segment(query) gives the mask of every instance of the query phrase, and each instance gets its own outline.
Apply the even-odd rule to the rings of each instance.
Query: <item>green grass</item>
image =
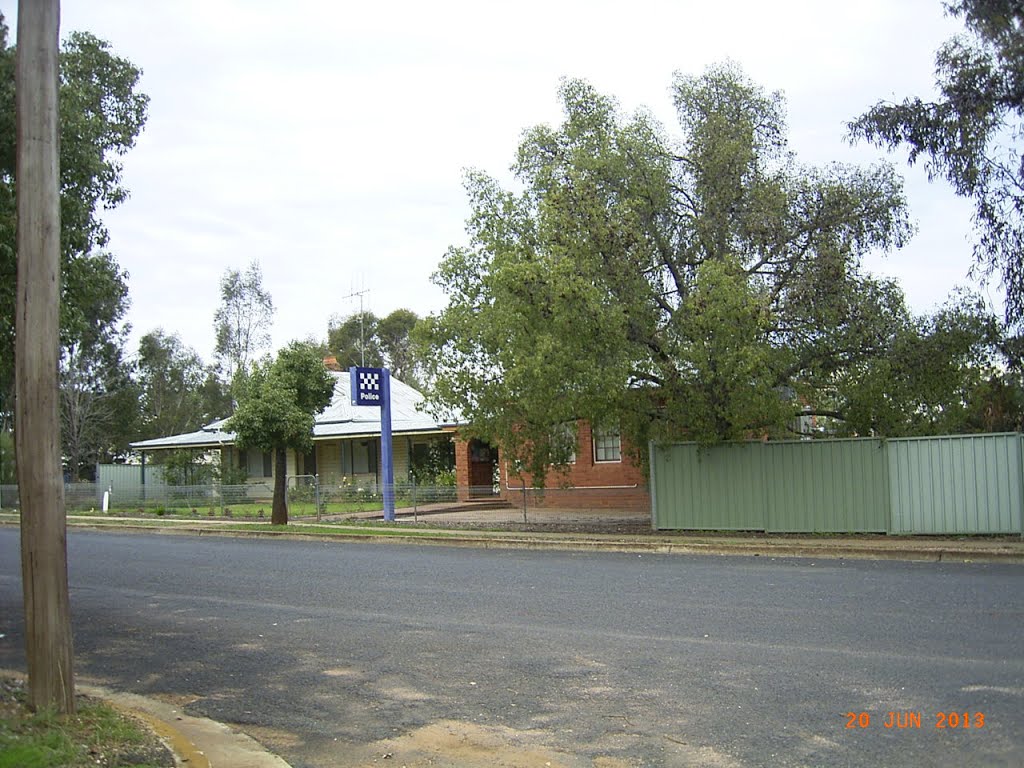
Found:
[[[200,518],[191,519],[159,518],[141,520],[112,517],[93,523],[99,526],[114,528],[121,526],[157,528],[179,528],[191,531],[190,524],[198,524],[201,530],[232,532],[264,532],[308,535],[395,536],[428,537],[444,536],[451,537],[463,535],[468,531],[425,527],[422,523],[384,523],[380,520],[329,522],[317,525],[307,524],[274,525],[270,523],[256,523],[234,524],[222,522],[224,518],[219,518],[217,524],[208,527],[200,525],[208,519]],[[471,533],[493,529],[474,527],[467,532]]]
[[[161,504],[119,506],[104,514],[115,517],[231,517],[259,519],[261,510],[264,518],[269,518],[273,505],[269,502],[248,502],[244,504],[227,504],[222,507],[218,504],[211,506],[209,502],[192,504],[186,501]],[[374,512],[384,508],[383,501],[367,501],[329,502],[323,506],[322,515],[341,515],[359,512]],[[292,501],[287,504],[289,517],[315,517],[317,507],[313,502]],[[93,507],[80,507],[68,510],[68,515],[103,515],[102,511]],[[395,509],[410,509],[414,506],[411,500],[398,498],[394,502]]]
[[[397,528],[373,528],[344,525],[307,525],[297,526],[293,525],[277,526],[269,524],[254,524],[252,525],[238,526],[226,525],[217,527],[216,530],[239,532],[271,532],[304,535],[332,535],[379,536],[425,537],[450,536],[459,536],[457,532],[396,527]],[[381,526],[380,521],[376,523]]]
[[[107,515],[113,517],[184,517],[188,518],[205,517],[227,517],[245,519],[260,519],[260,511],[263,517],[269,519],[272,511],[272,503],[269,501],[257,503],[229,504],[224,506],[204,504],[190,505],[184,502],[180,503],[155,506],[139,506],[117,507],[109,511]],[[380,510],[383,503],[374,501],[356,501],[354,502],[332,502],[325,505],[321,512],[325,515],[348,514]],[[315,504],[310,502],[289,502],[289,517],[309,517],[317,515]],[[68,515],[104,515],[102,511],[92,508],[68,510]],[[411,507],[411,502],[396,501],[396,508]]]
[[[50,711],[32,712],[25,703],[25,694],[21,683],[8,679],[0,679],[0,768],[167,768],[174,765],[172,757],[148,729],[105,704],[85,697],[78,697],[78,712],[72,716],[63,716]]]

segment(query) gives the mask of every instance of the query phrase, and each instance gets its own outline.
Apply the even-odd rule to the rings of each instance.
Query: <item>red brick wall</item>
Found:
[[[455,453],[457,497],[460,501],[466,501],[469,499],[470,479],[470,446],[468,441],[456,436],[454,440],[455,446]]]
[[[618,509],[645,511],[651,509],[647,480],[641,468],[635,465],[629,458],[630,447],[623,440],[621,461],[612,462],[597,462],[594,457],[593,433],[588,422],[579,422],[576,461],[564,471],[548,473],[545,484],[546,490],[541,496],[530,491],[530,502],[548,507]],[[508,464],[502,459],[500,466],[501,476],[501,496],[517,505],[521,499],[523,480],[517,476],[508,477]],[[526,487],[532,486],[530,477],[525,476]]]

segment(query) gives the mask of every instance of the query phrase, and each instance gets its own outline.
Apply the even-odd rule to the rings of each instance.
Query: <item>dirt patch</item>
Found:
[[[305,758],[312,764],[337,768],[475,768],[630,768],[647,762],[615,756],[609,753],[630,754],[630,737],[609,736],[606,744],[594,744],[590,755],[575,754],[551,745],[555,738],[550,731],[538,729],[526,731],[497,726],[484,726],[464,721],[440,720],[402,735],[362,745],[354,745],[341,742],[320,749]],[[665,738],[663,759],[666,766],[707,766],[711,768],[742,768],[742,764],[730,756],[713,748],[694,745],[678,738]],[[262,737],[272,744],[274,735],[247,728],[255,736]],[[606,755],[595,755],[593,751],[607,751]]]
[[[325,755],[323,764],[344,768],[368,768],[372,766],[391,766],[399,767],[430,766],[437,768],[579,768],[592,765],[591,761],[564,752],[545,744],[547,733],[540,731],[518,731],[502,727],[482,726],[462,721],[442,720],[402,735],[353,748],[349,745],[340,746],[329,755]],[[614,763],[605,763],[609,768],[613,768]]]
[[[272,748],[279,753],[302,745],[303,741],[297,734],[273,727],[247,724],[243,726],[237,726],[239,730],[247,734],[262,744]]]

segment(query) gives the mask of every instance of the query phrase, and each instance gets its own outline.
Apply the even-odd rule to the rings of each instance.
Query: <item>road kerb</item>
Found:
[[[291,768],[289,764],[278,756],[271,753],[251,737],[217,721],[185,714],[177,707],[140,695],[115,691],[95,685],[78,684],[77,688],[88,695],[102,699],[119,709],[139,717],[149,724],[176,755],[180,764],[189,768]]]
[[[768,537],[740,538],[710,536],[659,537],[505,532],[501,531],[445,530],[432,533],[419,529],[405,532],[400,528],[382,528],[378,535],[372,529],[349,533],[342,530],[336,533],[304,532],[302,522],[285,531],[224,529],[222,525],[197,524],[191,521],[164,527],[135,525],[121,522],[68,518],[68,526],[116,532],[206,536],[260,537],[357,543],[416,544],[438,546],[544,550],[767,557],[880,560],[898,560],[916,562],[960,562],[1024,564],[1024,543],[990,544],[983,542],[946,540],[882,539],[876,542],[858,540]],[[16,520],[0,518],[0,524],[17,524]]]

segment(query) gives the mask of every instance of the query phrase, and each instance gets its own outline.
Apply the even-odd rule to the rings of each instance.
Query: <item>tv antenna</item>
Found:
[[[360,301],[360,310],[359,314],[360,326],[360,355],[361,367],[365,367],[365,350],[364,327],[364,323],[363,296],[369,292],[369,289],[363,289],[359,291],[355,291],[341,298],[346,299],[358,296]]]

